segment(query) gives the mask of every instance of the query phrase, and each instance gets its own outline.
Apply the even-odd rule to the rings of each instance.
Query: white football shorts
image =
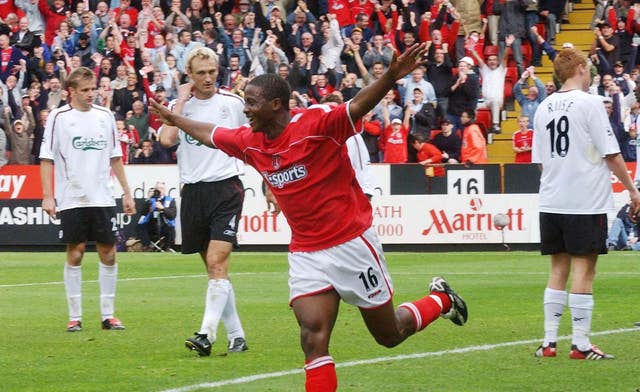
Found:
[[[311,296],[334,289],[346,303],[362,308],[368,309],[378,307],[383,305],[392,299],[393,291],[393,286],[391,278],[388,272],[381,244],[373,228],[369,228],[361,235],[345,243],[326,249],[310,252],[290,252],[288,257],[289,263],[289,270],[290,306],[298,297]]]

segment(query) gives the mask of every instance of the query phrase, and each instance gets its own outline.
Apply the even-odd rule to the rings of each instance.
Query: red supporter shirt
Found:
[[[520,148],[527,147],[531,148],[533,140],[533,131],[529,129],[525,132],[520,131],[514,132],[513,137],[513,142],[515,147]],[[523,152],[516,153],[515,158],[516,163],[532,163],[532,155],[531,150]]]
[[[333,111],[326,105],[314,105],[307,110],[294,116],[282,133],[274,139],[268,139],[262,131],[254,133],[251,127],[245,126],[235,129],[215,127],[210,138],[216,147],[228,154],[244,161],[262,174],[276,198],[292,231],[290,251],[315,251],[332,247],[348,241],[360,235],[372,225],[372,211],[370,203],[358,184],[344,145],[346,139],[355,133],[353,123],[348,113],[348,103],[337,106]]]
[[[402,125],[399,131],[394,132],[393,125],[388,125],[381,137],[380,144],[384,152],[384,163],[406,163],[408,159],[408,150],[407,137],[410,131],[403,126]]]
[[[431,159],[431,162],[425,164],[425,166],[429,167],[429,163],[440,164],[442,160],[442,153],[437,147],[430,143],[424,143],[420,149],[417,153],[418,162],[423,162],[423,161]],[[433,175],[437,177],[444,176],[445,172],[443,166],[433,166]]]

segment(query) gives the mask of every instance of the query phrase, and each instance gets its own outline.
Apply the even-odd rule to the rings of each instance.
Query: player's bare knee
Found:
[[[67,245],[67,262],[69,265],[76,266],[81,265],[82,260],[85,252],[86,246],[82,244],[71,244]]]

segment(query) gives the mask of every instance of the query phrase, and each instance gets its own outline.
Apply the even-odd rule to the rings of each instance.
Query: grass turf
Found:
[[[67,311],[62,282],[63,253],[0,253],[0,391],[160,391],[170,389],[236,391],[303,391],[302,358],[295,319],[288,306],[287,266],[285,253],[233,253],[231,278],[250,350],[246,353],[222,356],[226,350],[226,333],[221,329],[211,357],[200,358],[185,349],[182,342],[200,326],[206,286],[204,268],[196,256],[150,253],[120,253],[116,314],[128,328],[124,331],[101,331],[100,326],[96,253],[88,252],[83,263],[83,332],[65,333]],[[588,362],[567,360],[570,340],[560,340],[558,358],[537,359],[532,355],[542,336],[542,294],[547,278],[548,260],[533,252],[470,253],[387,253],[387,260],[396,288],[395,305],[424,296],[427,283],[433,275],[444,275],[469,304],[469,323],[461,328],[441,319],[391,351],[375,344],[355,308],[343,304],[332,338],[331,353],[336,361],[340,391],[571,391],[587,389],[591,391],[634,390],[639,387],[640,329],[632,326],[639,320],[640,261],[633,252],[616,252],[600,259],[594,291],[596,304],[593,320],[593,332],[605,332],[591,340],[618,358],[613,361]],[[570,335],[570,317],[566,310],[560,333]],[[243,382],[236,379],[278,372],[282,374]]]

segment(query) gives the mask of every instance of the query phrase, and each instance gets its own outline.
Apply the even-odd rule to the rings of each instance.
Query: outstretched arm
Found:
[[[425,43],[415,44],[398,57],[394,54],[388,69],[380,78],[368,86],[362,89],[351,101],[349,107],[349,111],[352,119],[357,120],[374,108],[377,103],[381,101],[388,91],[393,88],[397,80],[405,76],[411,72],[424,62],[423,58],[427,52]]]
[[[203,144],[209,147],[213,147],[210,136],[215,124],[211,123],[196,121],[173,112],[166,107],[152,99],[150,99],[150,111],[157,116],[160,121],[169,126],[174,126],[181,129],[188,134]]]

